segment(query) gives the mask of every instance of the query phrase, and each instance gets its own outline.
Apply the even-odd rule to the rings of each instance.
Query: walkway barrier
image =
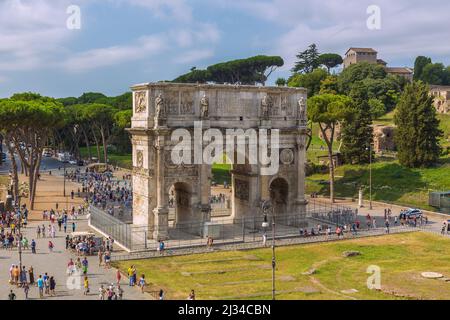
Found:
[[[314,211],[308,208],[306,212],[291,214],[275,214],[274,219],[269,215],[265,218],[262,214],[240,218],[236,218],[217,216],[207,222],[189,221],[179,222],[175,221],[169,221],[168,238],[164,243],[166,248],[190,248],[207,246],[208,237],[212,237],[214,245],[224,245],[257,242],[261,242],[265,233],[267,239],[272,238],[272,221],[275,220],[275,239],[285,239],[299,237],[306,231],[310,233],[311,228],[316,228],[319,218],[323,216],[322,220],[324,229],[330,225],[336,224],[333,219],[326,220],[330,215],[329,211],[321,211],[317,206]],[[155,230],[153,226],[135,226],[120,220],[97,207],[91,205],[89,208],[90,212],[90,225],[105,236],[113,238],[115,242],[128,251],[133,252],[139,251],[158,250],[159,246],[157,239],[152,239]],[[342,212],[348,212],[347,208],[341,208]],[[336,222],[340,222],[343,218],[339,218]],[[336,209],[333,213],[341,212]],[[322,208],[322,210],[328,210],[328,208]]]

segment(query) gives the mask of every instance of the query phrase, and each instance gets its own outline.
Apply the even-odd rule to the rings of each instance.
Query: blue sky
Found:
[[[0,97],[6,97],[16,92],[33,91],[54,97],[77,96],[87,91],[98,91],[110,95],[122,94],[133,84],[163,80],[171,80],[194,66],[201,68],[217,62],[259,54],[280,55],[285,59],[285,66],[274,73],[269,82],[273,83],[278,76],[287,77],[295,59],[295,53],[316,42],[321,52],[335,52],[343,54],[349,46],[373,47],[390,66],[412,66],[416,55],[426,55],[446,64],[450,64],[450,20],[448,16],[450,5],[447,1],[388,0],[331,0],[325,1],[303,0],[0,0]],[[369,30],[366,25],[368,15],[366,11],[369,5],[377,5],[381,10],[381,30]],[[81,30],[70,30],[65,26],[69,15],[66,11],[71,4],[81,8]]]

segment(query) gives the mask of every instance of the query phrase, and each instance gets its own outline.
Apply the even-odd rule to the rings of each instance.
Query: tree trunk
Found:
[[[89,139],[87,135],[86,131],[83,127],[82,129],[85,140],[85,142],[88,152],[88,156],[90,162],[92,159],[91,151],[90,148]]]
[[[42,155],[42,151],[39,149],[38,151],[37,162],[35,165],[35,169],[33,173],[34,176],[33,181],[33,186],[32,191],[30,190],[31,197],[30,200],[30,209],[33,210],[34,208],[36,193],[38,178],[40,170],[41,159]]]
[[[319,122],[318,124],[324,138],[326,145],[327,145],[329,162],[329,175],[330,195],[330,199],[331,203],[335,203],[334,194],[334,170],[333,155],[333,151],[332,147],[333,147],[334,136],[335,126],[334,124],[328,125],[324,127]],[[328,138],[327,132],[328,128],[330,131],[330,135]]]
[[[330,185],[330,199],[331,203],[335,203],[334,194],[334,167],[333,156],[332,145],[330,144],[328,145],[327,143],[328,149],[329,163],[329,167]]]
[[[107,142],[105,138],[104,128],[100,128],[100,131],[102,140],[104,156],[104,163],[106,164],[108,163],[107,146]]]
[[[11,175],[13,186],[13,197],[15,202],[18,203],[19,197],[19,184],[18,173],[18,169],[16,161],[14,154],[14,150],[11,146],[11,141],[7,138],[5,138],[8,151],[10,155],[10,159],[12,168],[12,177]]]
[[[98,158],[97,162],[99,162],[101,158],[100,153],[100,148],[97,136],[96,135],[94,129],[92,129],[92,131],[94,139],[96,145],[97,153],[97,160]]]

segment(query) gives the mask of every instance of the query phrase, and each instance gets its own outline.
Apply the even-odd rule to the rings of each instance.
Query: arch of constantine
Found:
[[[212,164],[194,162],[175,164],[173,160],[173,151],[179,141],[172,138],[174,131],[181,129],[192,134],[193,141],[200,139],[200,143],[204,148],[208,143],[202,140],[203,133],[209,129],[225,133],[227,129],[246,131],[252,129],[260,136],[263,129],[270,134],[277,130],[279,134],[279,148],[269,148],[270,155],[276,153],[277,171],[267,174],[266,165],[250,162],[248,151],[244,157],[244,163],[232,164],[231,209],[231,218],[235,221],[249,217],[261,216],[261,201],[271,200],[273,204],[274,214],[278,219],[285,219],[286,225],[297,223],[306,217],[305,186],[306,138],[308,130],[306,123],[306,90],[301,88],[244,86],[197,84],[147,83],[133,86],[133,110],[132,125],[129,131],[132,137],[133,153],[133,174],[132,178],[133,198],[133,225],[148,228],[147,237],[157,240],[170,239],[170,228],[182,227],[190,233],[202,236],[203,226],[211,221],[211,207],[210,203],[212,175]],[[169,224],[169,203],[172,199],[175,210],[175,218],[173,224]],[[248,139],[243,138],[245,146],[245,150],[252,150]],[[231,156],[234,163],[240,154],[236,153]]]

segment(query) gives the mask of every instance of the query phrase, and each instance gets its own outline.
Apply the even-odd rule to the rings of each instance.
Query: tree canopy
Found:
[[[316,44],[311,44],[305,51],[299,52],[296,56],[297,60],[292,70],[293,73],[310,73],[316,69],[320,66],[319,57],[319,53]]]
[[[179,83],[201,83],[212,82],[221,84],[224,83],[229,83],[233,84],[238,83],[251,85],[257,83],[264,85],[268,78],[276,68],[283,66],[284,62],[282,58],[278,56],[271,56],[260,55],[249,58],[234,60],[220,63],[209,66],[206,70],[193,69],[188,73],[182,75],[173,80],[172,82]]]
[[[441,151],[439,140],[443,133],[439,128],[439,121],[436,115],[436,111],[433,105],[433,97],[429,95],[429,87],[425,84],[421,82],[415,82],[407,85],[397,107],[394,119],[397,129],[395,135],[395,139],[398,151],[398,157],[401,164],[408,167],[415,167],[430,166],[434,164],[438,161]]]
[[[450,85],[450,66],[445,67],[445,65],[441,63],[433,63],[430,57],[418,56],[415,61],[414,80],[418,81],[422,81],[427,84],[436,85]]]
[[[330,70],[342,64],[343,62],[342,56],[338,54],[332,53],[324,53],[326,54],[322,54],[318,57],[318,61],[319,65],[322,65],[326,67],[328,71],[330,74]]]
[[[289,79],[288,84],[291,87],[305,87],[308,91],[308,96],[311,97],[315,95],[320,92],[322,82],[329,76],[326,70],[321,69],[317,69],[309,73],[299,73],[295,74]]]

